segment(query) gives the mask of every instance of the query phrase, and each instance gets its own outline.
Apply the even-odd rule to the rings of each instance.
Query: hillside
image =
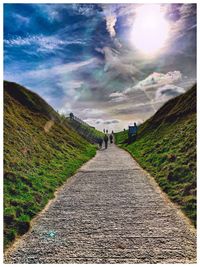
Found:
[[[127,131],[115,134],[116,143],[121,147],[129,151],[142,167],[151,173],[161,187],[169,196],[171,200],[178,204],[183,211],[196,226],[196,84],[187,92],[175,98],[170,100],[166,103],[148,120],[139,127],[137,140],[128,146],[127,141]]]
[[[6,248],[15,238],[15,237],[24,233],[29,229],[30,220],[45,206],[49,199],[53,198],[55,190],[85,162],[95,155],[96,148],[75,132],[66,122],[64,124],[61,117],[40,97],[36,94],[17,84],[9,82],[4,82],[4,243]]]
[[[98,139],[101,138],[101,140],[104,136],[103,132],[101,132],[96,129],[78,118],[74,116],[73,115],[73,119],[69,117],[65,117],[65,120],[68,124],[69,125],[84,138],[89,141],[89,142],[94,144],[97,143],[98,143]]]

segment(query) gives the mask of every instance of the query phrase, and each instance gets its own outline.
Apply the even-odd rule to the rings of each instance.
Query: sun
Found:
[[[136,16],[134,21],[132,30],[131,35],[131,40],[134,46],[143,53],[147,54],[151,56],[159,52],[163,47],[168,37],[169,33],[169,24],[165,18],[163,13],[159,4],[148,4],[140,6],[136,9]]]

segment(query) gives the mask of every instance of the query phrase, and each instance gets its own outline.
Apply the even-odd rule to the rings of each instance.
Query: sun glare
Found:
[[[143,5],[137,8],[135,20],[133,24],[133,27],[131,35],[131,39],[135,47],[143,53],[150,55],[153,55],[159,52],[164,45],[168,37],[169,33],[169,25],[165,18],[160,6],[161,5],[155,4],[152,5],[148,4],[147,5]]]

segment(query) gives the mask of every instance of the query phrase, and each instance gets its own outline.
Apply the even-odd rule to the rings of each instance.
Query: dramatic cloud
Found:
[[[4,4],[4,79],[17,82],[38,93],[56,109],[63,113],[67,114],[72,111],[73,113],[99,129],[120,130],[127,127],[131,121],[142,122],[154,114],[156,110],[170,98],[187,91],[196,81],[196,4],[156,4],[156,10],[160,10],[159,15],[169,27],[168,35],[162,49],[153,55],[146,54],[136,47],[132,34],[135,26],[138,33],[140,28],[136,22],[138,10],[146,4]],[[140,20],[148,21],[145,14]],[[148,42],[144,35],[144,42]]]
[[[176,82],[181,81],[182,77],[182,75],[180,71],[173,71],[165,74],[161,73],[153,72],[155,73],[153,73],[143,80],[137,83],[137,85],[133,88],[142,89],[146,89],[163,85],[163,84],[167,84]],[[128,90],[127,91],[128,93]]]

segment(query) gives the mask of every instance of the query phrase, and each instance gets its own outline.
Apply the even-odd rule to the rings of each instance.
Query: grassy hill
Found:
[[[176,202],[196,226],[196,84],[187,92],[175,98],[170,100],[166,103],[148,120],[139,127],[137,140],[128,146],[127,141],[127,131],[115,134],[115,139],[117,144],[131,153],[141,166],[152,174],[160,186],[169,196],[172,201]]]
[[[29,225],[31,218],[39,212],[54,195],[54,191],[85,162],[95,155],[96,151],[95,146],[89,143],[74,131],[66,122],[64,124],[61,117],[40,97],[36,94],[17,84],[9,82],[4,82],[4,243],[6,248],[17,236],[23,234],[29,229]]]
[[[65,119],[70,126],[84,138],[90,142],[93,143],[98,143],[98,138],[103,138],[104,136],[103,132],[98,131],[98,130],[77,118],[71,119],[69,117],[65,118]]]

